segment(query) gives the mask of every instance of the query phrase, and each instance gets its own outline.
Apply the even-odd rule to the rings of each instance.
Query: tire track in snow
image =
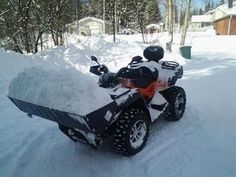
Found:
[[[49,156],[45,155],[48,153],[39,154],[38,152],[42,152],[42,149],[45,149],[47,151],[53,148],[48,148],[48,144],[49,146],[52,144],[45,139],[48,138],[47,133],[49,132],[47,128],[43,129],[40,129],[39,132],[33,132],[29,133],[27,137],[25,137],[27,143],[25,143],[21,149],[19,149],[16,155],[15,160],[13,171],[13,176],[17,176],[26,177],[31,176],[37,174],[36,176],[48,176],[44,174],[45,169],[49,168],[48,167],[48,163],[47,163]],[[36,135],[34,134],[37,133]]]
[[[40,157],[40,161],[38,161],[37,170],[36,168],[38,175],[36,176],[40,177],[44,177],[49,175],[50,174],[49,172],[52,165],[54,163],[57,158],[55,158],[59,155],[62,155],[59,153],[64,147],[64,142],[63,144],[61,140],[59,135],[60,132],[58,131],[57,127],[53,127],[53,128],[48,129],[44,135],[42,135],[44,140],[43,139],[44,145],[44,149],[46,150],[42,157]]]
[[[165,156],[162,155],[166,153],[171,153],[175,152],[177,157],[182,156],[183,156],[186,161],[183,163],[188,163],[191,159],[191,154],[186,153],[182,152],[179,152],[178,149],[175,149],[175,146],[179,146],[185,148],[191,146],[189,141],[188,143],[185,138],[187,138],[196,132],[198,132],[202,130],[201,126],[205,123],[198,118],[201,114],[202,113],[197,110],[192,110],[191,108],[187,108],[184,117],[178,122],[169,122],[162,119],[156,122],[156,124],[151,127],[151,130],[147,145],[140,154],[143,156],[138,163],[143,164],[151,164],[149,163],[157,160],[155,159],[161,159]]]
[[[38,174],[37,173],[34,168],[30,169],[29,168],[30,166],[38,168],[37,167],[41,168],[41,165],[39,156],[38,152],[40,152],[43,146],[45,132],[41,130],[40,132],[32,132],[27,135],[30,137],[26,137],[24,138],[26,142],[17,153],[16,157],[15,158],[15,167],[13,171],[14,171],[14,176],[22,176],[20,177],[31,175],[30,173],[34,174],[34,173]],[[29,164],[30,164],[29,167],[28,164]],[[32,135],[33,133],[33,137]]]

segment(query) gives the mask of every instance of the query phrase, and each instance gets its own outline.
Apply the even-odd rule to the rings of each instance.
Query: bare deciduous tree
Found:
[[[189,23],[190,13],[191,6],[192,0],[188,0],[188,3],[186,11],[184,25],[183,30],[181,36],[181,41],[180,45],[184,45],[185,43],[186,36]]]
[[[172,51],[173,36],[174,28],[174,7],[173,0],[166,0],[167,8],[167,29],[169,33],[170,39],[170,40],[166,45],[167,50]]]
[[[51,1],[43,0],[2,0],[0,6],[0,16],[1,22],[0,29],[1,33],[0,35],[1,43],[6,49],[10,49],[19,52],[24,52],[29,53],[34,52],[34,53],[38,52],[38,46],[41,46],[41,50],[43,47],[43,35],[51,33],[55,45],[59,45],[63,43],[62,33],[64,32],[65,28],[65,23],[68,23],[67,17],[68,9],[67,10],[69,0],[55,0]]]

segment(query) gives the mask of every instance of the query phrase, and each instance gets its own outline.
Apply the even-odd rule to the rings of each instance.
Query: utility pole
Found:
[[[79,32],[79,28],[78,19],[78,0],[76,0],[76,22],[77,32]]]
[[[117,29],[117,23],[116,25],[117,21],[116,19],[117,13],[116,15],[117,11],[116,13],[117,9],[117,6],[116,8],[117,4],[117,2],[118,1],[114,0],[113,5],[113,18],[112,16],[113,20],[112,18],[113,30],[113,42],[116,42],[116,35],[117,31],[116,27]]]
[[[117,34],[117,1],[115,1],[115,34]]]
[[[103,0],[103,31],[105,35],[105,10],[106,12],[105,4],[105,0]]]
[[[169,51],[172,51],[171,47],[172,48],[173,39],[174,27],[174,18],[173,20],[174,13],[174,9],[173,0],[167,0],[168,14],[168,22],[169,26],[168,24],[169,29],[168,29],[170,40],[166,45],[166,49]]]
[[[182,12],[183,0],[180,0],[179,14],[178,21],[178,32],[181,32],[181,16]]]

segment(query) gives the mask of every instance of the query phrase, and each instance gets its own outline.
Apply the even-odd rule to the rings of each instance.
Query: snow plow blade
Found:
[[[105,118],[108,111],[111,117],[116,110],[118,105],[114,101],[95,111],[83,116],[76,114],[61,111],[41,106],[31,103],[26,102],[12,97],[8,97],[20,110],[26,113],[30,118],[33,115],[47,119],[55,122],[59,124],[59,129],[71,139],[76,142],[79,141],[91,145],[95,148],[102,143],[100,137],[103,132],[107,130],[111,122]]]
[[[54,109],[52,109],[23,101],[15,98],[9,97],[10,100],[22,111],[26,113],[27,113],[27,115],[31,117],[33,115],[41,117],[58,123],[67,127],[72,128],[78,129],[83,131],[92,133],[98,135],[100,135],[103,131],[109,125],[109,121],[108,121],[104,118],[108,110],[110,111],[108,112],[115,112],[117,105],[115,102],[113,102],[99,109],[84,116],[76,114],[61,111]]]
[[[137,92],[133,92],[127,91],[114,97],[113,101],[104,106],[85,115],[81,115],[62,111],[45,107],[31,103],[20,100],[9,96],[8,97],[20,110],[26,113],[30,118],[33,115],[47,119],[55,122],[59,124],[59,129],[71,139],[76,142],[76,141],[80,141],[84,143],[89,144],[96,148],[97,146],[101,144],[102,138],[104,134],[106,134],[110,127],[117,117],[115,115],[120,112],[124,109],[129,105],[139,99],[140,99],[140,94]],[[118,100],[125,94],[125,101]]]

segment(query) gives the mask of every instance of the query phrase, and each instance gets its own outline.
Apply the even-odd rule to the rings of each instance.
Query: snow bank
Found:
[[[69,99],[58,98],[67,96],[62,89],[71,83],[74,87],[69,90],[78,94],[91,80],[93,87],[86,90],[88,97],[98,89],[94,81],[81,74],[81,67],[89,68],[90,64],[88,59],[89,55],[97,55],[102,63],[107,64],[112,71],[126,65],[134,55],[141,55],[146,45],[142,43],[141,35],[129,35],[117,36],[117,43],[112,43],[112,36],[105,37],[103,44],[100,39],[96,45],[101,47],[96,50],[85,43],[56,48],[41,52],[36,55],[29,56],[10,53],[0,49],[0,153],[0,177],[43,177],[47,176],[54,177],[63,177],[67,176],[74,177],[92,177],[96,176],[111,177],[131,176],[142,177],[154,177],[158,176],[165,177],[194,177],[198,176],[209,177],[221,176],[232,177],[236,176],[235,166],[236,162],[236,142],[235,95],[236,85],[235,81],[236,61],[236,36],[208,36],[204,33],[188,33],[188,45],[192,45],[193,58],[186,61],[184,68],[184,78],[179,80],[178,84],[186,90],[187,98],[187,105],[185,114],[182,120],[174,123],[160,120],[151,127],[148,141],[145,148],[139,153],[133,157],[127,158],[116,154],[111,150],[109,141],[105,141],[103,145],[96,151],[82,144],[74,144],[58,130],[56,123],[42,119],[27,119],[25,114],[18,110],[6,97],[10,80],[17,76],[15,80],[11,82],[11,88],[18,78],[17,74],[25,68],[31,67],[43,61],[46,65],[40,65],[41,69],[28,69],[22,76],[35,77],[32,82],[39,83],[46,82],[55,84],[56,88],[50,90],[57,98],[57,104],[64,106],[70,104]],[[60,74],[43,70],[52,70],[54,65],[59,68],[75,66],[80,72],[68,69],[61,70]],[[31,93],[27,91],[32,84],[29,79],[26,85],[22,80],[20,84],[24,84],[18,92]],[[34,81],[40,76],[33,74],[36,70],[47,75],[39,82]],[[87,100],[83,100],[83,104],[76,104],[76,113],[86,104]],[[177,45],[179,41],[175,39],[173,49],[179,50]],[[177,52],[172,57],[164,56],[171,60],[176,58]],[[73,94],[74,100],[78,101],[79,96]],[[36,88],[32,92],[36,93],[40,88]],[[93,38],[91,38],[89,43],[93,45]],[[48,77],[53,78],[50,82]],[[61,88],[60,92],[56,90]],[[94,105],[90,102],[90,106]]]
[[[21,73],[15,78],[10,82],[9,91],[9,96],[15,98],[42,106],[55,109],[77,114],[84,115],[107,104],[112,101],[109,95],[105,89],[98,87],[98,86],[94,78],[88,76],[74,69],[66,69],[62,70],[57,69],[51,70],[44,70],[38,67],[34,67],[27,69]]]
[[[194,36],[192,37],[193,55],[200,56],[198,55],[202,55],[205,57],[209,59],[212,58],[215,60],[215,59],[225,57],[234,58],[235,60],[236,52],[236,36],[232,35],[228,36],[220,35],[218,36]],[[211,57],[215,55],[216,56],[215,58]]]

